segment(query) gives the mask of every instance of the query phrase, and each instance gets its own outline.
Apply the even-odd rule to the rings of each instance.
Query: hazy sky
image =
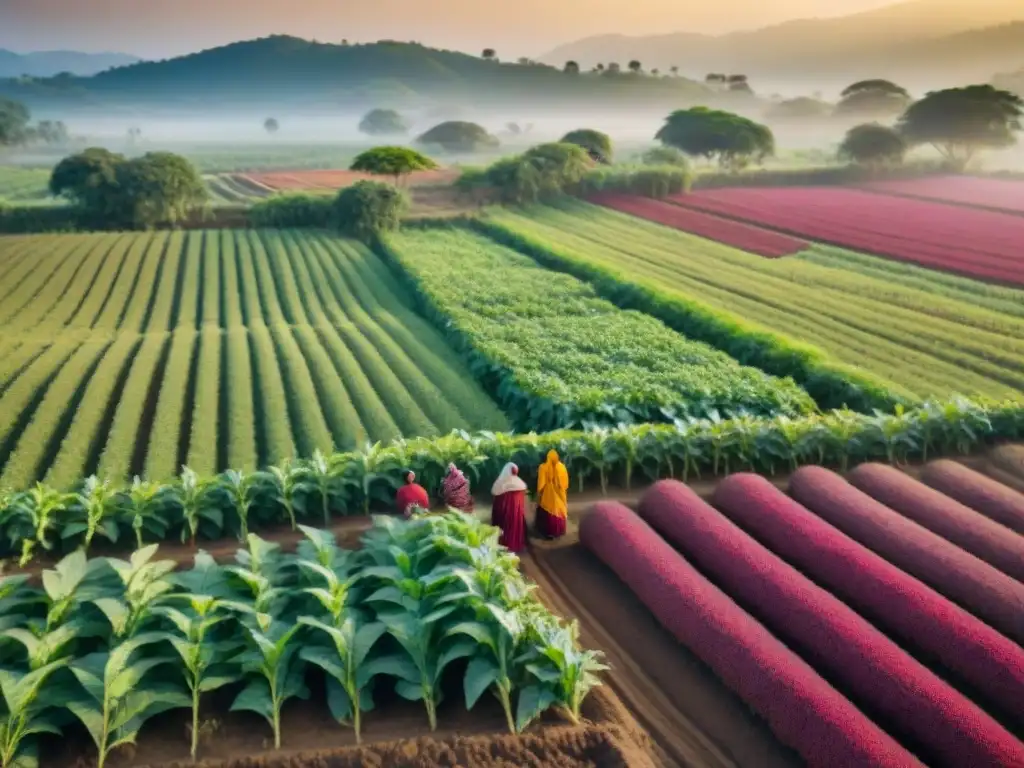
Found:
[[[501,56],[539,55],[558,44],[590,35],[609,33],[637,34],[685,31],[714,33],[755,27],[799,17],[836,16],[891,4],[891,0],[587,0],[0,0],[0,46],[18,51],[65,49],[126,52],[149,58],[173,56],[241,39],[281,33],[328,41],[373,41],[379,39],[417,40],[428,45],[478,52],[482,47],[495,47]],[[967,9],[973,0],[962,0]]]

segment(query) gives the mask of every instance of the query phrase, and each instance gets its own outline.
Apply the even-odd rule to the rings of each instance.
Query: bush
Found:
[[[641,164],[651,166],[671,166],[689,169],[689,162],[684,153],[675,147],[667,146],[660,146],[649,149],[640,156]]]
[[[1011,535],[1006,528],[890,466],[875,463],[858,466],[848,477],[850,483],[879,502],[937,534],[1019,581],[1024,582],[1024,538]]]
[[[809,660],[873,720],[880,716],[896,736],[913,744],[928,763],[944,765],[1008,765],[1024,761],[1024,747],[978,707],[922,665],[854,611],[753,539],[683,484],[669,479],[653,485],[640,500],[639,514],[711,580],[758,619],[783,642]]]
[[[397,111],[389,109],[373,109],[364,116],[359,125],[358,130],[363,133],[372,136],[403,135],[407,133],[409,129],[408,123]]]
[[[478,151],[496,148],[499,144],[498,139],[491,135],[482,127],[474,123],[459,121],[449,121],[438,124],[417,138],[417,142],[424,145],[435,147],[450,153],[472,153]]]
[[[820,467],[805,467],[794,473],[789,484],[790,495],[817,515],[898,567],[932,587],[1019,644],[1024,644],[1024,624],[1021,620],[1021,608],[1024,604],[1024,585],[953,544],[876,501],[835,474]]]
[[[617,502],[599,502],[580,524],[580,542],[616,573],[667,630],[711,668],[747,705],[764,718],[775,735],[811,765],[845,767],[872,765],[919,767],[919,762],[824,680],[812,668],[695,569],[632,511]]]
[[[584,149],[592,160],[604,164],[611,164],[613,155],[613,149],[611,139],[607,134],[591,129],[580,129],[568,132],[559,142],[577,145]]]
[[[1015,713],[1024,699],[1024,650],[992,628],[819,518],[759,475],[735,474],[718,483],[711,500],[713,505],[781,557],[856,610],[861,615],[900,641],[903,646],[936,660],[1008,714]]]
[[[955,461],[949,460],[938,460],[927,465],[919,476],[922,482],[1006,527],[1024,535],[1024,496],[1000,483]]]
[[[334,219],[334,200],[331,196],[305,193],[291,193],[271,196],[255,203],[249,208],[249,223],[255,227],[287,228],[300,227],[330,227]]]
[[[838,158],[871,168],[877,168],[889,165],[899,165],[903,160],[908,148],[902,136],[892,128],[876,123],[868,123],[849,128],[839,148]]]
[[[76,208],[71,206],[15,205],[0,203],[0,233],[9,234],[50,233],[72,232],[90,228],[82,213]]]
[[[593,169],[585,175],[578,188],[579,194],[583,196],[603,191],[612,191],[658,199],[663,199],[673,195],[688,192],[690,188],[691,178],[687,169],[675,166],[621,168],[615,167]]]
[[[371,181],[360,181],[339,192],[333,203],[335,223],[342,233],[364,241],[371,240],[381,233],[398,229],[401,217],[408,207],[408,197],[404,192],[389,184]]]

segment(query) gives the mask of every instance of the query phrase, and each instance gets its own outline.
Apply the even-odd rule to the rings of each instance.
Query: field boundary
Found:
[[[844,407],[867,413],[877,410],[892,411],[896,406],[915,404],[919,400],[908,392],[902,392],[893,384],[833,360],[817,347],[800,343],[715,309],[694,299],[687,300],[622,274],[584,261],[491,219],[465,218],[464,223],[476,231],[533,259],[547,268],[573,276],[592,285],[599,296],[625,310],[636,310],[655,317],[687,338],[704,342],[728,354],[741,364],[758,368],[771,375],[791,378],[808,392],[822,410]]]

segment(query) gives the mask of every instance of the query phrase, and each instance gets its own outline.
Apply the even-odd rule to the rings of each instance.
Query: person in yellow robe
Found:
[[[547,460],[539,466],[537,492],[538,505],[535,524],[538,534],[545,538],[551,539],[564,535],[566,531],[567,509],[567,493],[569,485],[568,471],[556,451],[552,450],[547,455]]]

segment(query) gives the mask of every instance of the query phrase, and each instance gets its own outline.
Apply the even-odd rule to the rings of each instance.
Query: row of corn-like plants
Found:
[[[579,648],[576,624],[566,624],[543,607],[518,571],[518,559],[497,543],[499,531],[459,512],[415,516],[411,519],[376,518],[358,550],[342,550],[329,532],[303,526],[304,539],[292,555],[252,534],[230,564],[220,565],[200,551],[191,570],[175,570],[175,561],[159,560],[155,543],[134,551],[129,559],[87,558],[82,549],[66,556],[34,586],[23,575],[3,577],[0,587],[0,767],[29,768],[38,764],[38,740],[42,734],[60,734],[68,722],[77,719],[93,739],[101,768],[114,750],[134,744],[144,723],[157,714],[177,709],[190,711],[189,748],[194,760],[212,723],[204,709],[204,695],[226,688],[237,691],[230,709],[258,714],[271,728],[275,749],[282,745],[281,711],[288,701],[310,697],[309,674],[320,674],[325,681],[327,706],[337,723],[352,727],[359,743],[361,715],[374,709],[374,695],[389,686],[403,699],[422,702],[431,731],[436,728],[443,681],[461,674],[466,707],[471,710],[486,692],[495,696],[504,710],[509,731],[517,734],[552,707],[576,723],[585,694],[599,683],[600,654]]]
[[[528,481],[549,450],[556,449],[568,466],[577,491],[592,483],[606,493],[613,482],[631,488],[634,482],[669,477],[687,480],[745,470],[770,475],[793,470],[804,463],[842,468],[867,461],[883,460],[891,463],[970,451],[993,440],[1024,437],[1024,408],[1016,401],[985,403],[959,399],[928,402],[918,408],[866,415],[846,409],[796,418],[719,417],[663,424],[623,425],[610,429],[523,434],[454,432],[441,438],[420,438],[367,445],[363,450],[331,454],[315,453],[311,459],[292,461],[255,472],[232,470],[213,476],[200,476],[186,466],[177,480],[164,484],[136,477],[129,486],[92,476],[70,491],[39,484],[30,489],[0,494],[0,555],[27,563],[41,550],[66,552],[82,545],[88,550],[98,538],[114,542],[134,538],[135,545],[172,538],[192,542],[234,534],[243,542],[251,529],[271,524],[312,520],[328,525],[333,515],[360,514],[390,506],[406,470],[413,470],[427,489],[437,489],[449,463],[459,465],[475,486],[488,488],[506,462],[516,462]]]

